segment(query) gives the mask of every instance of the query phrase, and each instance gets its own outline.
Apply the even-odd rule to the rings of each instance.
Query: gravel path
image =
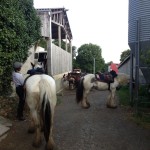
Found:
[[[76,104],[75,99],[75,91],[65,91],[63,96],[58,98],[62,101],[56,108],[54,123],[54,128],[53,133],[55,142],[57,145],[58,150],[150,150],[150,130],[141,128],[132,122],[127,119],[127,115],[125,111],[121,108],[113,109],[106,108],[105,101],[109,91],[100,92],[96,91],[92,91],[89,96],[89,100],[91,104],[90,109],[82,109],[80,106]],[[13,126],[7,137],[0,143],[0,150],[36,150],[32,146],[33,135],[29,135],[27,132],[28,125],[28,121],[22,122],[14,121]],[[44,150],[44,141],[43,144],[38,150]]]

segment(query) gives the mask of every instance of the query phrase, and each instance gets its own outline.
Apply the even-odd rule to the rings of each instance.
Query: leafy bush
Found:
[[[28,50],[32,45],[36,41],[41,37],[40,31],[41,21],[40,23],[40,18],[37,16],[36,11],[33,6],[33,0],[1,0],[0,7],[0,42],[0,93],[3,94],[8,93],[8,90],[12,89],[10,84],[11,82],[12,64],[16,61],[19,61],[24,62],[26,59],[28,55]]]

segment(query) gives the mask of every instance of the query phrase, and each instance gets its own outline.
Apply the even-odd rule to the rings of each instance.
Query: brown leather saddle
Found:
[[[114,82],[114,78],[118,76],[117,75],[116,72],[112,70],[113,71],[108,72],[110,73],[105,73],[97,72],[95,75],[96,79],[101,82],[104,82],[109,84]]]

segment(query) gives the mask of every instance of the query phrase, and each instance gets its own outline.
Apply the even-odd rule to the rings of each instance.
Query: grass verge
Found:
[[[140,87],[139,92],[139,100],[137,106],[135,103],[133,107],[131,107],[130,98],[130,96],[129,87],[122,87],[118,92],[117,90],[117,95],[119,99],[120,105],[128,110],[129,119],[133,121],[138,125],[143,127],[146,128],[150,129],[150,102],[149,104],[150,99],[149,94],[146,89],[146,87]]]

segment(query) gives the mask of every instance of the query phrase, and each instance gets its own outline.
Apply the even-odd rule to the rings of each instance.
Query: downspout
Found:
[[[51,29],[52,31],[51,26],[51,13],[49,10],[48,14],[48,18],[49,20],[48,21],[49,27],[48,31],[49,29],[49,37],[47,43],[48,50],[47,51],[47,67],[48,75],[52,75],[51,76],[53,75],[52,64],[52,34]]]
[[[139,95],[139,57],[140,43],[140,30],[139,32],[140,28],[140,20],[138,19],[136,23],[137,28],[136,43],[136,48],[135,55],[136,61],[135,76],[136,80],[135,78],[135,84],[136,88],[135,86],[136,90],[135,88],[136,92],[136,96],[135,98],[136,102],[135,100],[136,106],[135,110],[136,108],[136,114],[138,110]]]

